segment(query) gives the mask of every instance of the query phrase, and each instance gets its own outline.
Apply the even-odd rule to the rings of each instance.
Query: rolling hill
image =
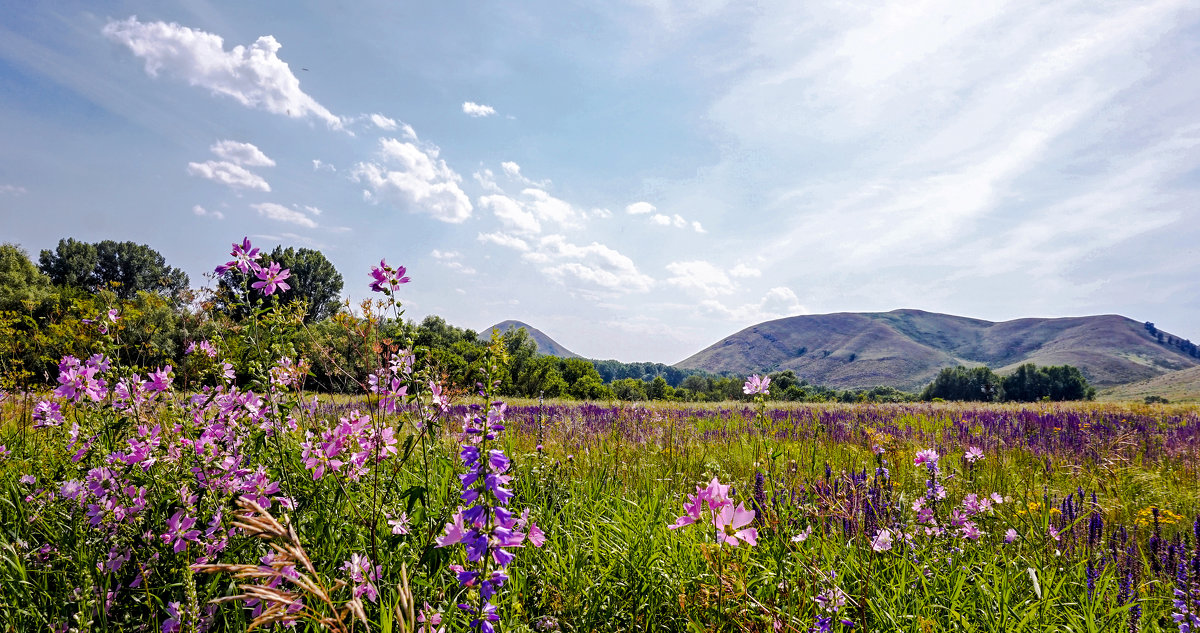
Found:
[[[555,356],[562,358],[579,358],[580,356],[569,350],[538,329],[520,321],[512,320],[506,320],[481,330],[479,335],[482,340],[489,340],[493,330],[499,330],[502,334],[512,329],[524,328],[537,345],[539,354]]]
[[[1079,368],[1094,386],[1103,387],[1125,384],[1200,365],[1200,361],[1172,346],[1159,343],[1140,322],[1117,315],[1057,318],[1029,318],[998,322],[906,309],[882,313],[842,313],[788,317],[751,326],[712,345],[675,365],[680,368],[745,373],[790,369],[809,382],[845,389],[887,385],[914,391],[931,381],[941,368],[960,364],[968,366],[986,365],[1002,374],[1028,362],[1044,365],[1070,364]]]

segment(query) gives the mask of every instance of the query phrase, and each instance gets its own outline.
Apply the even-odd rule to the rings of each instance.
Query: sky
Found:
[[[412,280],[400,293],[409,319],[438,314],[454,325],[480,330],[507,318],[527,322],[584,357],[674,363],[747,326],[791,315],[912,308],[992,320],[1117,313],[1200,341],[1200,5],[1193,0],[824,2],[689,0],[470,2],[129,2],[0,0],[0,242],[17,242],[33,256],[67,238],[148,243],[199,286],[244,235],[267,250],[278,244],[319,249],[341,271],[350,300],[366,299],[372,264],[405,265]]]

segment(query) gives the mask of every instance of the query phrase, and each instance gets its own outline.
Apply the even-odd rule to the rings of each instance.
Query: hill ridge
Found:
[[[479,336],[481,340],[489,340],[493,330],[499,330],[501,334],[505,333],[510,330],[524,328],[537,345],[539,354],[555,356],[562,358],[581,358],[579,355],[566,348],[540,330],[528,324],[521,321],[509,319],[497,323],[492,326],[480,331]]]
[[[841,389],[888,385],[911,390],[925,385],[944,367],[986,365],[1003,373],[1029,361],[1041,365],[1074,364],[1097,387],[1118,385],[1200,365],[1200,360],[1172,345],[1162,344],[1142,323],[1120,315],[1110,314],[1076,317],[1026,317],[998,322],[907,308],[883,312],[844,312],[786,317],[755,324],[722,339],[674,365],[679,368],[744,373],[790,369],[811,382]]]

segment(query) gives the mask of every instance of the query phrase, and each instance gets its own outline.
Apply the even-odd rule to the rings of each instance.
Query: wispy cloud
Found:
[[[670,262],[665,268],[673,275],[665,281],[669,284],[710,297],[731,293],[736,289],[726,272],[709,262],[701,260]]]
[[[192,211],[196,215],[202,217],[211,217],[218,220],[223,220],[225,216],[221,211],[209,210],[199,204],[193,206]]]
[[[26,194],[27,190],[25,187],[9,184],[0,185],[0,195],[8,195],[17,196]]]
[[[795,292],[786,287],[773,287],[757,302],[733,306],[728,306],[716,299],[704,299],[700,304],[702,309],[709,314],[724,320],[748,325],[767,320],[807,313],[807,309],[801,304]]]
[[[537,250],[524,254],[525,259],[541,266],[542,272],[554,279],[572,278],[607,290],[627,293],[648,291],[654,284],[654,280],[638,271],[632,259],[601,243],[595,242],[583,246],[570,243],[562,235],[547,235],[539,241]]]
[[[266,202],[249,205],[261,216],[272,220],[294,224],[307,228],[317,228],[317,223],[306,215],[301,211],[275,203]]]
[[[275,161],[266,156],[258,147],[250,143],[227,140],[221,140],[210,147],[211,151],[220,158],[243,166],[254,167],[272,167],[276,165]]]
[[[235,189],[251,189],[270,193],[271,188],[265,179],[258,175],[235,163],[227,161],[214,161],[210,160],[202,163],[190,162],[187,170],[190,175],[202,177],[228,186]]]
[[[105,36],[124,45],[136,56],[143,59],[146,72],[155,78],[161,72],[182,78],[191,84],[234,99],[245,106],[295,118],[313,117],[336,129],[342,128],[342,121],[300,88],[300,82],[287,64],[276,55],[282,46],[272,35],[264,35],[248,46],[238,45],[227,51],[222,36],[172,23],[160,22],[143,23],[131,17],[120,21],[109,21],[102,30]]]
[[[480,233],[476,238],[481,242],[494,244],[519,251],[526,252],[530,250],[529,243],[523,239],[519,237],[501,232],[495,232],[491,233]]]
[[[468,101],[462,104],[462,111],[469,116],[477,118],[492,116],[496,114],[496,110],[492,106],[479,104]]]

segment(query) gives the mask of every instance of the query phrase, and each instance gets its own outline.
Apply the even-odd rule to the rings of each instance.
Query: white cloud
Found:
[[[234,99],[245,106],[295,118],[315,117],[336,130],[342,127],[342,121],[301,89],[299,80],[287,64],[276,55],[282,45],[271,35],[260,36],[250,47],[239,45],[226,52],[221,36],[171,23],[159,22],[143,23],[131,17],[121,21],[110,20],[103,28],[103,35],[128,47],[135,56],[144,59],[146,72],[154,78],[162,71],[183,78],[191,84]]]
[[[582,246],[569,243],[562,235],[550,235],[541,239],[538,245],[539,250],[522,256],[527,260],[543,266],[541,270],[552,278],[560,280],[569,277],[596,285],[609,290],[624,292],[645,292],[654,285],[653,279],[639,272],[631,259],[615,250],[597,242]]]
[[[431,256],[439,260],[452,260],[458,258],[461,254],[456,251],[444,251],[437,249],[433,249],[431,252]]]
[[[540,232],[541,226],[538,220],[531,211],[524,209],[520,203],[506,196],[498,194],[494,194],[479,198],[479,207],[486,209],[490,209],[499,220],[509,228],[519,233],[531,234]]]
[[[308,228],[316,228],[317,224],[302,212],[279,204],[267,202],[249,205],[253,208],[262,216],[273,220],[295,224]]]
[[[210,161],[202,163],[192,162],[188,164],[188,173],[221,183],[236,189],[252,189],[267,192],[271,191],[270,187],[266,180],[241,166],[227,161]]]
[[[379,128],[388,131],[393,131],[399,128],[399,123],[395,120],[377,113],[369,114],[370,121]]]
[[[667,265],[666,269],[675,276],[666,279],[667,283],[684,289],[697,291],[709,297],[732,293],[735,289],[734,285],[726,273],[722,270],[709,262],[700,260],[673,262]]]
[[[27,194],[27,189],[23,187],[9,184],[5,184],[0,186],[0,194],[7,195],[12,195],[17,196]]]
[[[613,212],[606,208],[593,208],[591,212],[591,216],[603,219],[609,219],[613,217]]]
[[[462,104],[462,112],[472,117],[486,117],[496,114],[496,110],[492,106],[478,104],[469,101]]]
[[[202,217],[212,217],[218,220],[222,220],[225,217],[223,213],[219,211],[212,211],[208,210],[199,204],[193,206],[192,210],[195,215]]]
[[[662,214],[655,214],[649,219],[652,223],[663,226],[672,226],[676,228],[683,228],[689,225],[684,218],[677,214],[670,216]]]
[[[477,182],[485,191],[497,193],[503,193],[502,189],[497,183],[495,179],[495,174],[489,169],[485,168],[473,173],[473,177]]]
[[[535,188],[526,188],[521,192],[528,200],[522,202],[522,207],[530,211],[541,221],[550,221],[569,228],[578,228],[586,214],[575,208],[567,202],[552,196],[543,190]]]
[[[524,240],[515,236],[499,232],[493,233],[481,233],[476,237],[480,242],[490,243],[520,251],[526,252],[530,250],[529,244]]]
[[[309,213],[313,215],[319,216],[324,212],[320,208],[308,205],[304,205],[303,208]]]
[[[762,273],[761,270],[747,265],[743,263],[739,263],[732,268],[729,272],[730,277],[740,278],[761,277]]]
[[[336,168],[333,164],[326,163],[319,159],[313,159],[312,161],[313,171],[322,171],[337,172]]]
[[[276,165],[275,161],[266,156],[259,148],[252,144],[228,140],[221,140],[210,147],[211,151],[220,158],[242,166],[255,167],[272,167]]]
[[[699,221],[694,221],[691,223],[694,231],[698,233],[708,233],[703,227]]]
[[[759,302],[746,304],[732,307],[726,306],[716,299],[707,299],[702,301],[700,305],[705,312],[726,320],[740,323],[749,324],[795,315],[807,313],[807,309],[800,303],[797,296],[791,289],[784,287],[774,287],[769,290]]]
[[[511,179],[525,185],[542,189],[550,187],[551,181],[547,180],[535,181],[522,174],[520,165],[511,161],[501,162],[501,166],[506,175]]]
[[[451,261],[446,263],[446,267],[450,269],[466,275],[471,275],[477,272],[474,268],[467,266],[460,262],[456,261]]]
[[[655,206],[647,202],[641,201],[630,204],[626,208],[626,213],[635,215],[652,213],[656,210]]]
[[[380,163],[359,163],[352,174],[356,181],[365,183],[364,197],[372,201],[378,197],[391,200],[410,210],[426,213],[439,220],[450,223],[460,223],[469,218],[473,210],[470,200],[460,187],[461,177],[438,157],[439,149],[433,146],[419,147],[415,144],[391,138],[380,139]]]

